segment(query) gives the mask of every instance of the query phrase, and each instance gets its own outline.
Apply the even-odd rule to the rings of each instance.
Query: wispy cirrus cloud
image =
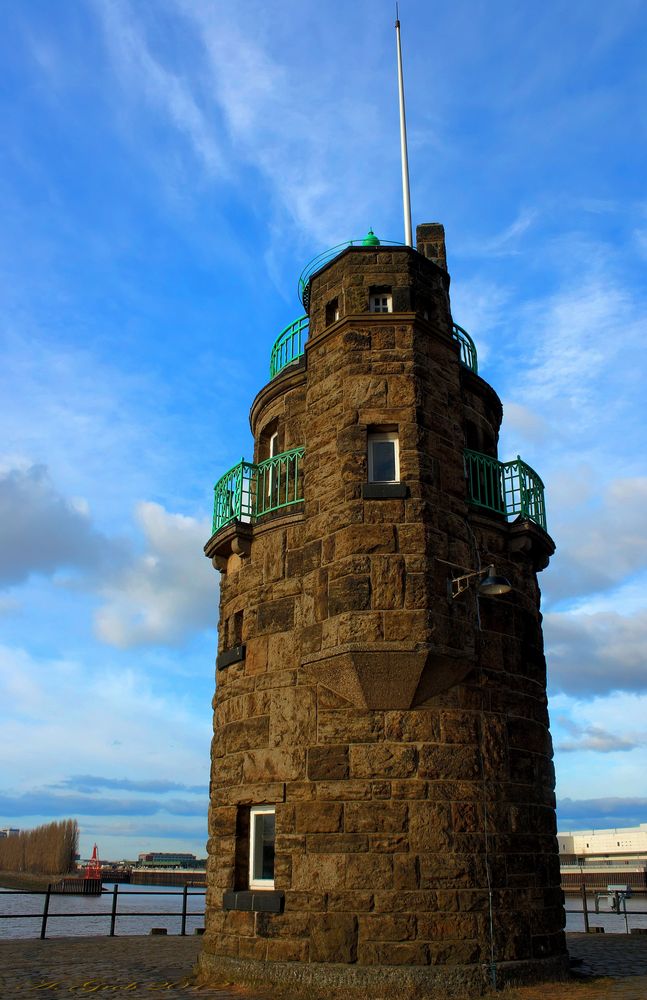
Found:
[[[584,751],[589,751],[600,753],[628,752],[647,745],[647,734],[632,738],[613,734],[601,726],[591,725],[581,726],[571,720],[560,719],[561,726],[569,732],[570,738],[560,740],[556,745],[556,749],[563,753],[570,753]]]
[[[69,816],[151,816],[163,813],[180,816],[206,816],[207,802],[206,794],[200,798],[192,799],[114,798],[106,796],[89,795],[57,794],[43,790],[35,790],[14,795],[8,794],[0,794],[0,816],[23,817],[53,815],[60,817]]]
[[[221,175],[229,169],[213,123],[214,108],[204,106],[198,95],[196,87],[191,85],[191,77],[180,69],[173,69],[164,63],[161,56],[154,54],[142,21],[143,11],[132,4],[118,0],[96,0],[95,7],[104,27],[104,33],[118,78],[122,82],[124,95],[130,100],[139,98],[167,117],[185,138],[201,164],[210,174]]]
[[[540,303],[533,303],[525,308],[524,336],[535,347],[530,362],[525,369],[520,388],[520,402],[544,409],[551,406],[553,420],[569,419],[572,432],[596,424],[600,416],[598,408],[600,381],[609,369],[616,366],[622,352],[628,364],[634,345],[640,342],[645,325],[629,288],[601,280],[600,273],[593,273],[568,290],[562,290]]]
[[[208,789],[206,785],[190,785],[180,782],[158,779],[141,779],[115,778],[93,775],[73,775],[50,787],[57,788],[71,789],[86,794],[90,794],[102,789],[117,790],[132,792],[142,792],[157,795],[161,795],[179,791],[205,795]]]
[[[565,831],[569,829],[614,827],[638,825],[647,822],[647,797],[601,797],[599,798],[579,799],[565,798],[557,800],[558,824],[560,829]]]
[[[457,248],[458,255],[469,257],[484,257],[491,258],[513,256],[523,252],[524,248],[520,243],[521,239],[534,224],[539,216],[539,211],[534,208],[522,208],[515,219],[506,227],[499,232],[478,240],[462,241]]]
[[[348,148],[337,140],[341,133],[368,152],[379,141],[381,117],[375,97],[368,86],[354,86],[352,100],[342,98],[332,84],[339,81],[339,37],[333,50],[320,49],[319,83],[315,82],[298,47],[289,61],[280,58],[269,40],[271,33],[266,6],[248,2],[245,25],[233,9],[215,9],[189,0],[168,5],[167,12],[182,40],[175,55],[184,48],[192,51],[195,72],[188,73],[181,55],[173,67],[152,42],[153,32],[140,8],[126,0],[111,4],[97,0],[96,6],[114,69],[129,107],[139,100],[151,104],[172,128],[176,128],[209,175],[236,188],[239,184],[240,162],[258,178],[267,192],[269,214],[264,221],[268,235],[283,241],[285,229],[297,225],[308,238],[331,244],[348,237],[349,212],[365,228],[352,234],[361,235],[369,223],[375,224],[375,189],[364,184],[365,162],[348,157]],[[371,160],[372,174],[397,173],[397,148]],[[375,36],[375,47],[361,46],[366,58],[379,64],[382,44],[381,33],[369,22],[363,30]],[[295,4],[292,21],[294,25],[305,16]],[[344,198],[339,197],[340,178],[343,182]],[[321,77],[328,78],[329,86],[322,86]]]

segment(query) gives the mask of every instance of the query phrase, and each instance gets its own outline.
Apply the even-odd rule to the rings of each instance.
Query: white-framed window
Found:
[[[392,304],[392,296],[390,292],[381,292],[377,293],[371,293],[370,298],[370,311],[373,313],[390,313],[393,311]]]
[[[275,806],[271,805],[251,806],[250,815],[249,881],[249,889],[274,889],[275,827]]]
[[[269,441],[269,457],[271,458],[275,456],[278,452],[278,443],[279,435],[277,430],[271,434]]]
[[[368,474],[369,482],[395,483],[400,481],[399,455],[399,441],[397,431],[386,431],[382,432],[369,432],[368,437]]]

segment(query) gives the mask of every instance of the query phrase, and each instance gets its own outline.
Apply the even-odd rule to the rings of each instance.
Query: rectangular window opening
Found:
[[[228,648],[234,647],[239,645],[242,643],[243,621],[243,610],[239,610],[230,617],[227,624],[228,626]]]
[[[368,470],[369,482],[376,483],[400,483],[399,450],[399,441],[397,431],[368,433]]]
[[[250,811],[249,870],[249,889],[274,889],[275,827],[275,807],[270,805],[262,806],[253,806]]]
[[[338,298],[336,298],[327,303],[326,306],[325,320],[327,326],[340,319],[339,302]]]
[[[380,293],[370,295],[370,311],[373,313],[390,313],[393,311],[392,304],[392,295],[389,293]]]
[[[374,285],[369,288],[369,308],[372,313],[390,313],[393,311],[392,298],[392,290],[390,286],[384,285]]]
[[[266,492],[269,503],[272,507],[276,499],[279,479],[279,470],[276,465],[272,465],[266,472]],[[279,435],[277,430],[270,435],[269,444],[269,458],[274,458],[279,452]]]

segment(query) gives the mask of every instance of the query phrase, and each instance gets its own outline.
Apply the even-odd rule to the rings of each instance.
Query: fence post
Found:
[[[114,883],[113,892],[111,912],[111,916],[109,936],[115,936],[115,927],[117,911],[118,883]]]
[[[186,935],[187,902],[188,896],[188,886],[186,883],[183,888],[182,909],[181,932],[180,930],[181,937]]]
[[[589,923],[586,892],[586,887],[583,882],[581,885],[581,893],[583,906],[584,928],[586,933],[589,933]]]
[[[49,883],[46,890],[44,904],[41,927],[40,939],[45,939],[46,935],[46,928],[47,924],[49,907],[52,885],[53,884]]]

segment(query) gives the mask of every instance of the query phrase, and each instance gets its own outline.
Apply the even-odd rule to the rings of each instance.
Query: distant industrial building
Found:
[[[647,822],[634,827],[558,832],[558,839],[563,889],[577,889],[583,884],[590,888],[605,888],[610,884],[626,884],[635,889],[647,891]]]
[[[0,830],[0,839],[6,838],[10,836],[16,835],[20,833],[20,830],[17,828],[4,828]]]
[[[206,859],[197,859],[195,855],[191,853],[175,853],[153,852],[147,852],[138,854],[138,866],[145,868],[173,868],[205,870],[206,866]]]

